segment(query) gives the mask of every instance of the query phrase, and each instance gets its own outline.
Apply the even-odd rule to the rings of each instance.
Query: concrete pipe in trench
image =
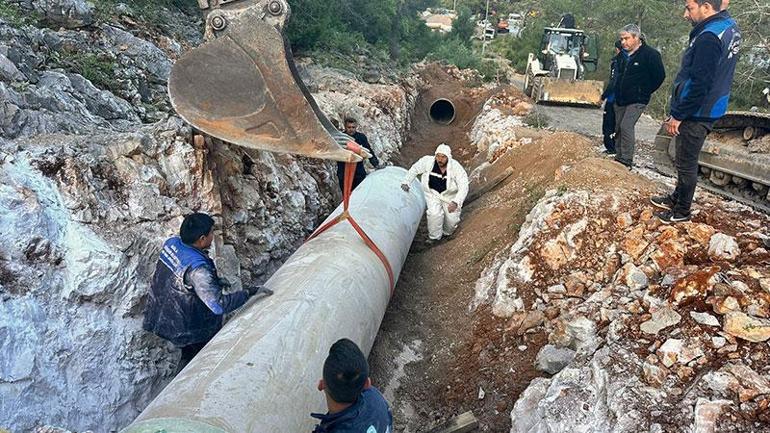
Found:
[[[383,264],[358,236],[348,222],[343,222],[299,248],[265,284],[276,292],[273,296],[248,303],[122,433],[267,433],[310,432],[315,422],[308,414],[312,412],[325,412],[325,397],[316,388],[329,347],[339,338],[347,337],[356,342],[366,354],[370,351],[390,298],[389,278]],[[354,192],[350,204],[350,213],[387,257],[397,279],[426,206],[420,183],[415,179],[408,194],[400,189],[400,183],[405,174],[405,169],[389,167],[372,173]],[[331,216],[342,212],[339,206]]]
[[[449,125],[454,121],[456,113],[454,104],[450,100],[443,98],[439,98],[432,103],[429,109],[429,115],[432,121],[440,124]]]

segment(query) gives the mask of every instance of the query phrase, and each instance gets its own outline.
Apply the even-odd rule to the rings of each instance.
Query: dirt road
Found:
[[[549,119],[548,126],[558,131],[564,131],[573,132],[588,136],[600,137],[602,129],[602,109],[549,105],[537,105],[534,112],[541,113]],[[636,133],[637,139],[647,142],[653,142],[656,134],[660,127],[660,122],[647,115],[643,115],[640,119],[636,126]]]
[[[535,112],[545,115],[549,119],[548,126],[554,130],[573,132],[588,136],[598,137],[602,136],[602,109],[553,105],[541,105],[535,106]],[[654,119],[648,115],[643,115],[638,122],[636,128],[636,135],[639,140],[652,143],[662,121]],[[523,89],[524,79],[522,75],[513,74],[509,77],[516,88]]]

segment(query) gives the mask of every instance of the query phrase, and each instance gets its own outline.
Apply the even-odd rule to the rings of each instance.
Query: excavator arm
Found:
[[[290,15],[290,8],[286,0],[197,0],[205,16],[205,43],[187,53],[174,64],[169,79],[169,94],[173,107],[183,119],[206,134],[249,148],[355,163],[365,157],[346,149],[346,143],[352,141],[351,137],[337,130],[322,112],[298,75],[288,42],[283,33],[283,29]]]

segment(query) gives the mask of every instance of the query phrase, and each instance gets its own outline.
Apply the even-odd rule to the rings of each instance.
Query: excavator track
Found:
[[[762,148],[770,129],[770,113],[738,112],[730,112],[714,124],[714,131],[708,137],[699,156],[699,186],[711,192],[742,203],[765,213],[770,213],[770,153]],[[656,136],[653,155],[656,169],[663,174],[676,176],[676,170],[674,166],[675,150],[675,142],[662,127]]]
[[[756,197],[747,197],[742,193],[735,191],[730,191],[712,184],[706,176],[701,172],[698,177],[698,187],[708,191],[714,194],[728,199],[733,200],[759,211],[770,214],[770,202],[765,201],[764,203]],[[656,171],[664,175],[675,178],[677,174],[673,166],[662,167],[656,164]]]

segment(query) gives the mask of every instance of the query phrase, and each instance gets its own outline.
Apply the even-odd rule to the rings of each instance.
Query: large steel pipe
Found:
[[[309,412],[325,412],[325,398],[316,387],[329,346],[339,338],[347,337],[358,343],[366,354],[370,351],[390,297],[389,277],[383,264],[358,236],[347,222],[343,222],[299,248],[265,284],[276,292],[273,296],[252,302],[243,308],[137,418],[123,433],[279,433],[311,431],[314,424]],[[390,167],[373,173],[353,192],[349,211],[387,257],[397,278],[405,260],[425,208],[425,201],[419,183],[415,180],[409,194],[398,188],[406,172],[400,168]],[[332,215],[340,213],[340,207]]]
[[[445,125],[449,125],[454,121],[456,114],[455,107],[451,100],[443,98],[439,98],[432,103],[429,109],[429,116],[433,122]]]

